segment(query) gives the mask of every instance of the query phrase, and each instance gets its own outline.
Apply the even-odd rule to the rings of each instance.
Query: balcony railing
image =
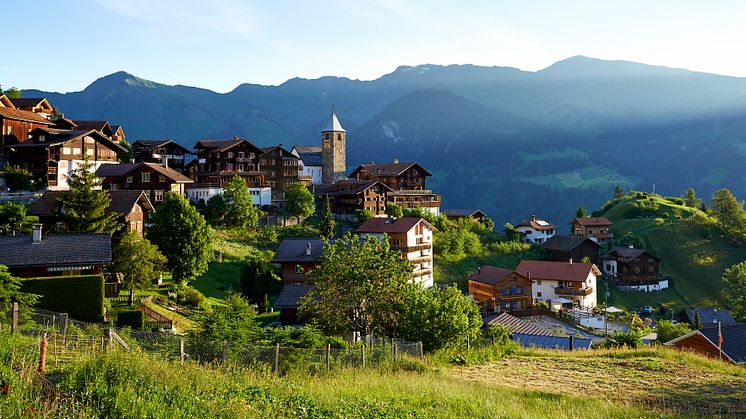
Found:
[[[593,290],[592,287],[577,288],[561,287],[555,287],[555,294],[559,295],[580,296],[587,296],[591,294]]]

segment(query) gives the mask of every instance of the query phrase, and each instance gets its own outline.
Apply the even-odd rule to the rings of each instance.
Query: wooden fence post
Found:
[[[19,306],[19,302],[13,302],[12,305],[12,310],[11,315],[12,319],[11,328],[11,333],[14,334],[18,331]]]
[[[66,342],[66,332],[68,324],[68,314],[66,313],[61,313],[60,316],[60,331],[62,335],[62,343],[63,347],[65,346]]]
[[[108,352],[110,348],[111,344],[111,328],[106,328],[105,330],[104,328],[103,345],[103,350],[104,352]]]
[[[330,370],[330,359],[331,345],[328,343],[327,342],[325,356],[325,361],[327,370]]]
[[[58,365],[58,360],[59,354],[57,351],[57,334],[56,334],[54,335],[53,336],[53,352],[55,363],[55,367],[59,366]]]
[[[362,367],[365,368],[366,364],[365,349],[366,347],[364,343],[361,347],[361,353]]]
[[[279,367],[280,349],[280,345],[278,342],[275,347],[275,351],[274,364],[273,370],[275,373],[279,372]]]
[[[224,340],[222,346],[222,361],[225,362],[226,362],[228,358],[227,345],[227,340]]]
[[[466,344],[467,348],[468,351],[471,347],[470,340],[470,338],[467,338]]]
[[[495,344],[495,339],[494,334],[495,333],[491,334],[491,345],[494,346]]]
[[[392,355],[392,359],[394,360],[396,359],[397,351],[397,346],[394,338],[391,338]]]
[[[180,358],[180,364],[183,365],[184,363],[185,358],[184,345],[184,337],[180,338],[180,344],[179,348]]]
[[[44,373],[46,368],[47,346],[47,335],[45,331],[40,341],[40,350],[38,370],[39,373]]]
[[[424,357],[423,345],[421,341],[419,343],[418,341],[419,357],[422,358]]]

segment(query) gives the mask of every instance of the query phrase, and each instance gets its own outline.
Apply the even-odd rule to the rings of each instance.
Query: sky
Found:
[[[439,64],[467,64],[514,67],[533,72],[570,56],[581,55],[604,59],[625,60],[742,77],[746,77],[746,24],[746,2],[738,0],[701,1],[697,0],[521,0],[455,1],[421,0],[354,1],[350,0],[49,0],[29,1],[3,0],[4,59],[0,64],[0,85],[64,92],[81,90],[98,78],[122,70],[152,81],[201,87],[224,93],[243,83],[276,85],[294,77],[314,78],[329,75],[369,81],[393,71],[400,65]]]

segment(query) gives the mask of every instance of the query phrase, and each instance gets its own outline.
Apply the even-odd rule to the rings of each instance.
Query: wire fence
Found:
[[[365,342],[349,343],[345,346],[338,343],[333,346],[329,344],[322,348],[301,348],[288,346],[259,344],[249,342],[241,344],[228,341],[209,341],[196,336],[183,336],[167,333],[113,327],[71,319],[67,314],[35,309],[31,315],[31,321],[25,323],[20,333],[39,337],[39,347],[35,352],[41,358],[41,347],[45,346],[45,355],[47,364],[56,367],[80,357],[112,351],[135,351],[179,362],[220,363],[230,363],[282,373],[297,371],[315,372],[344,367],[364,367],[375,366],[409,357],[423,357],[422,344],[377,337]]]

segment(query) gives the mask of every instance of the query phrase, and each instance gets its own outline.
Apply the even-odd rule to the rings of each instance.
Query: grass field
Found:
[[[646,248],[661,259],[660,270],[663,275],[672,277],[671,289],[660,292],[648,293],[612,291],[611,304],[623,306],[629,309],[649,304],[654,306],[661,302],[674,309],[696,306],[706,306],[725,307],[726,303],[723,293],[722,276],[724,269],[742,261],[746,260],[746,248],[732,243],[710,222],[710,218],[699,210],[679,205],[667,199],[657,196],[653,198],[660,207],[654,218],[631,218],[632,210],[631,205],[638,200],[627,198],[608,210],[604,215],[614,222],[612,229],[616,238],[620,238],[629,232],[643,238]]]
[[[550,175],[546,175],[526,177],[521,178],[521,180],[537,185],[554,186],[560,185],[565,188],[605,188],[610,186],[619,185],[625,186],[637,184],[638,179],[627,177],[611,169],[595,165],[590,165],[571,172],[563,172]]]

